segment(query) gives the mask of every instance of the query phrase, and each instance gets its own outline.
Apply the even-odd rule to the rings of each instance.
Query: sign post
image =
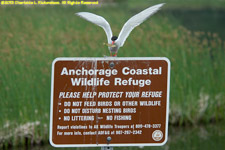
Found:
[[[162,57],[132,58],[127,57],[125,58],[108,57],[104,58],[59,58],[55,59],[52,65],[51,109],[50,120],[50,144],[56,147],[101,147],[124,146],[159,146],[165,144],[167,140],[168,128],[169,98],[170,74],[170,61],[166,58]]]

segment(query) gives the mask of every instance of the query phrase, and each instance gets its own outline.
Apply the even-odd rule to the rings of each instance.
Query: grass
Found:
[[[104,55],[109,55],[108,49],[101,44],[106,41],[106,36],[102,29],[87,22],[73,15],[75,12],[84,11],[90,11],[103,16],[109,21],[115,34],[118,35],[121,28],[125,21],[134,13],[120,7],[107,7],[94,9],[83,7],[29,7],[25,8],[21,7],[0,7],[0,102],[0,146],[22,145],[28,142],[39,144],[48,140],[49,113],[50,103],[50,88],[51,62],[57,57],[101,57]],[[171,71],[170,124],[175,125],[195,125],[201,123],[207,123],[216,121],[225,120],[225,97],[224,93],[225,77],[225,42],[219,38],[216,33],[198,31],[192,32],[183,27],[175,18],[158,13],[139,27],[134,30],[118,53],[118,57],[169,57],[172,66]],[[120,17],[118,20],[118,13]]]

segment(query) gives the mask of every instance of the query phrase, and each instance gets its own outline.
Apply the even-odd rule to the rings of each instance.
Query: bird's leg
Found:
[[[110,56],[112,57],[112,52],[110,52]]]
[[[113,57],[117,57],[117,51],[113,56]]]

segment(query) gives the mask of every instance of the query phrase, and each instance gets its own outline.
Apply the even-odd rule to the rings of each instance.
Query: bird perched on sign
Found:
[[[165,3],[159,4],[158,4],[148,8],[130,18],[124,25],[121,31],[120,32],[118,37],[113,35],[111,28],[108,22],[102,17],[92,13],[86,12],[79,12],[75,14],[79,16],[82,18],[99,26],[103,28],[107,36],[108,43],[106,44],[107,43],[103,43],[108,46],[110,53],[111,56],[117,56],[117,51],[118,53],[119,48],[123,46],[127,38],[133,29],[139,25],[147,19],[152,15],[158,11],[164,4]],[[115,55],[112,55],[113,54]]]

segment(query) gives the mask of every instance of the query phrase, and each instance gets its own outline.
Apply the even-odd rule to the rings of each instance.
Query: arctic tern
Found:
[[[108,46],[110,53],[110,55],[111,57],[113,52],[115,54],[112,56],[116,57],[118,52],[119,48],[123,46],[127,38],[133,29],[142,23],[152,15],[158,11],[164,4],[165,3],[159,4],[158,4],[148,8],[130,18],[124,25],[121,31],[120,32],[118,37],[113,35],[111,28],[108,22],[102,17],[92,13],[86,12],[79,12],[75,14],[82,18],[103,28],[107,36],[108,43],[106,44],[107,43],[103,43]]]

